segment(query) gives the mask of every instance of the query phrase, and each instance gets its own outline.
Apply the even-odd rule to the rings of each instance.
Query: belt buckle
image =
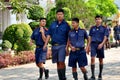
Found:
[[[43,46],[36,46],[36,48],[41,48]]]
[[[80,50],[80,48],[76,48],[76,50]]]
[[[60,44],[55,44],[53,45],[58,46]]]

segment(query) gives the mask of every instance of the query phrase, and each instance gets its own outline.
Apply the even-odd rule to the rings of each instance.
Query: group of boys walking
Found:
[[[47,45],[50,39],[51,39],[52,49],[51,47],[52,53],[52,62],[57,64],[57,71],[59,80],[67,80],[66,75],[66,70],[65,59],[66,55],[69,55],[69,59],[68,66],[71,67],[72,67],[72,73],[74,80],[78,80],[77,65],[78,63],[78,66],[80,69],[82,71],[84,80],[96,80],[95,75],[95,56],[96,58],[96,55],[99,60],[99,69],[98,80],[102,80],[103,61],[104,55],[104,45],[106,41],[109,34],[107,28],[102,25],[102,17],[98,15],[95,18],[96,25],[91,27],[90,31],[89,32],[89,38],[85,29],[81,29],[79,26],[79,19],[77,18],[72,18],[72,28],[74,29],[71,29],[69,25],[64,19],[64,10],[62,9],[58,9],[56,12],[56,16],[57,20],[53,22],[50,26],[48,30],[45,28],[46,22],[46,18],[40,18],[40,27],[36,28],[33,32],[31,38],[31,42],[35,41],[36,47],[35,53],[36,63],[39,68],[39,71],[40,75],[38,79],[38,80],[42,80],[43,73],[45,73],[45,78],[48,79],[49,75],[49,70],[47,69],[45,69],[44,64],[46,60],[47,50]],[[88,61],[87,59],[86,52],[88,55],[90,50],[91,52],[91,74],[92,74],[90,79],[88,79],[87,72],[86,68],[84,67],[88,65]],[[85,41],[87,42],[86,47],[85,45]],[[69,53],[69,49],[70,47],[70,51]]]

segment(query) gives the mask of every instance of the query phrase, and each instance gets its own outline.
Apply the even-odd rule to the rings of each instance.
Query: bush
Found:
[[[39,22],[37,22],[33,21],[35,22],[30,22],[29,24],[32,30],[33,30],[37,27],[39,26]]]
[[[13,49],[17,51],[30,50],[33,48],[29,45],[30,39],[30,37],[32,33],[32,31],[29,25],[22,23],[20,24],[15,24],[11,25],[8,27],[7,28],[4,33],[3,36],[3,42],[5,40],[9,40],[7,41],[11,42],[12,46],[12,50]]]
[[[0,54],[0,68],[4,68],[5,67],[17,65],[24,64],[28,63],[33,62],[35,61],[35,57],[33,56],[35,56],[33,51],[24,51],[17,53],[20,55],[15,55],[14,57],[9,53]]]
[[[55,6],[54,9],[53,7],[47,15],[47,27],[49,27],[52,22],[56,20],[56,12],[57,8]],[[65,20],[70,20],[71,18],[71,12],[69,8],[65,7],[63,9],[65,13],[64,18],[65,16]]]
[[[28,16],[27,14],[28,19],[37,20],[38,20],[42,17],[44,17],[44,9],[40,6],[38,5],[35,5],[31,6],[28,10]]]
[[[2,47],[3,51],[5,49],[11,49],[12,48],[12,44],[7,40],[4,40],[2,43]]]

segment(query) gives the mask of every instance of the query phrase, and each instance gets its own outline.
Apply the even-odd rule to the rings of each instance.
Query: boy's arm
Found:
[[[65,50],[66,48],[66,56],[70,55],[69,54],[69,45],[70,43],[68,38],[67,44]]]
[[[86,52],[88,55],[90,51],[91,37],[91,36],[89,36],[89,38],[87,40]]]
[[[101,49],[104,45],[107,39],[107,36],[104,36],[104,38],[102,42],[102,43],[99,44],[98,49]]]
[[[49,36],[51,35],[47,35],[47,36],[43,49],[45,50],[47,47],[47,45],[51,37]]]

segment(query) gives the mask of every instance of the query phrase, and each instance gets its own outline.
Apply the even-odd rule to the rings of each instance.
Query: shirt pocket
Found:
[[[100,30],[99,31],[99,37],[103,37],[105,33],[106,32],[102,29]]]
[[[76,34],[75,33],[71,33],[69,38],[71,42],[75,42],[76,36]]]
[[[65,33],[66,31],[66,29],[61,27],[59,28],[60,30],[60,32]]]
[[[80,40],[84,40],[84,33],[80,33],[79,31],[78,36],[79,41]]]

